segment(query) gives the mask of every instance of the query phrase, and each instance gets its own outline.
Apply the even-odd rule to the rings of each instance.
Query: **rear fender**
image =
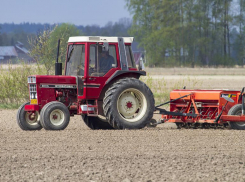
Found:
[[[125,77],[136,77],[137,79],[141,76],[146,76],[146,72],[144,71],[130,71],[126,70],[126,71],[121,70],[117,70],[106,82],[106,84],[110,83],[111,81],[120,76]]]
[[[118,80],[124,78],[134,78],[139,79],[140,76],[145,76],[146,74],[146,72],[144,71],[127,71],[129,70],[125,71],[119,70],[117,71],[107,80],[103,89],[101,92],[99,99],[99,100],[103,100],[105,93],[111,85],[115,83]]]

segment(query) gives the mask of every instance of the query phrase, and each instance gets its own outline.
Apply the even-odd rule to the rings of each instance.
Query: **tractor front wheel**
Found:
[[[38,111],[33,112],[29,112],[25,111],[24,107],[29,104],[31,103],[27,102],[19,107],[17,114],[17,123],[19,127],[23,130],[38,130],[42,129],[42,126],[40,124],[40,116]]]
[[[238,105],[235,105],[229,110],[228,115],[239,115],[239,117],[242,113],[242,105],[240,104],[236,104]],[[241,130],[245,130],[245,122],[228,122],[229,126],[230,124],[231,129]]]
[[[115,83],[106,91],[105,96],[103,101],[103,105],[104,113],[108,121],[113,128],[118,129],[139,129],[143,128],[151,121],[153,114],[155,106],[154,105],[155,103],[153,95],[151,91],[146,84],[137,79],[133,78],[127,78],[119,80]]]
[[[113,129],[113,128],[105,119],[105,122],[102,118],[98,117],[94,117],[85,115],[82,115],[82,119],[83,117],[84,122],[90,129],[95,130],[106,130]]]
[[[40,122],[44,129],[49,130],[63,130],[68,126],[70,119],[70,114],[68,109],[64,104],[60,102],[55,101],[53,102],[48,103],[42,108],[40,116]]]

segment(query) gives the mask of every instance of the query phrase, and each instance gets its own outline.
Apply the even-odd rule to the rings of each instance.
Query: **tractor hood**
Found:
[[[39,84],[44,87],[57,87],[61,88],[63,84],[64,85],[72,85],[76,86],[76,77],[72,76],[49,75],[33,75],[28,77],[28,83],[34,83]]]

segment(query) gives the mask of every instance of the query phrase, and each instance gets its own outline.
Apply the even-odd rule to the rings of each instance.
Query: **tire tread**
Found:
[[[17,114],[17,118],[16,116],[18,126],[23,130],[27,130],[25,131],[32,130],[41,130],[42,128],[41,124],[37,124],[36,126],[32,125],[30,125],[26,122],[24,118],[21,118],[25,116],[21,116],[26,112],[24,111],[23,110],[25,106],[26,105],[31,103],[29,102],[27,102],[23,104],[19,107]]]
[[[54,101],[50,102],[45,105],[44,106],[41,111],[40,116],[40,122],[43,128],[47,130],[63,130],[68,126],[70,119],[70,114],[68,108],[62,103],[57,101]],[[63,126],[55,126],[51,124],[47,115],[47,114],[50,108],[51,109],[53,108],[51,107],[56,107],[58,106],[63,108],[67,115],[65,117],[67,116],[68,117],[67,120]]]

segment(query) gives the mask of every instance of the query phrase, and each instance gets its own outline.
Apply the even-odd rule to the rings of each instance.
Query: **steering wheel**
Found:
[[[83,76],[84,74],[84,68],[82,64],[78,66],[76,67],[78,68],[74,69],[73,74],[79,76]]]
[[[91,73],[95,72],[95,68],[90,66],[89,67],[89,73]]]

